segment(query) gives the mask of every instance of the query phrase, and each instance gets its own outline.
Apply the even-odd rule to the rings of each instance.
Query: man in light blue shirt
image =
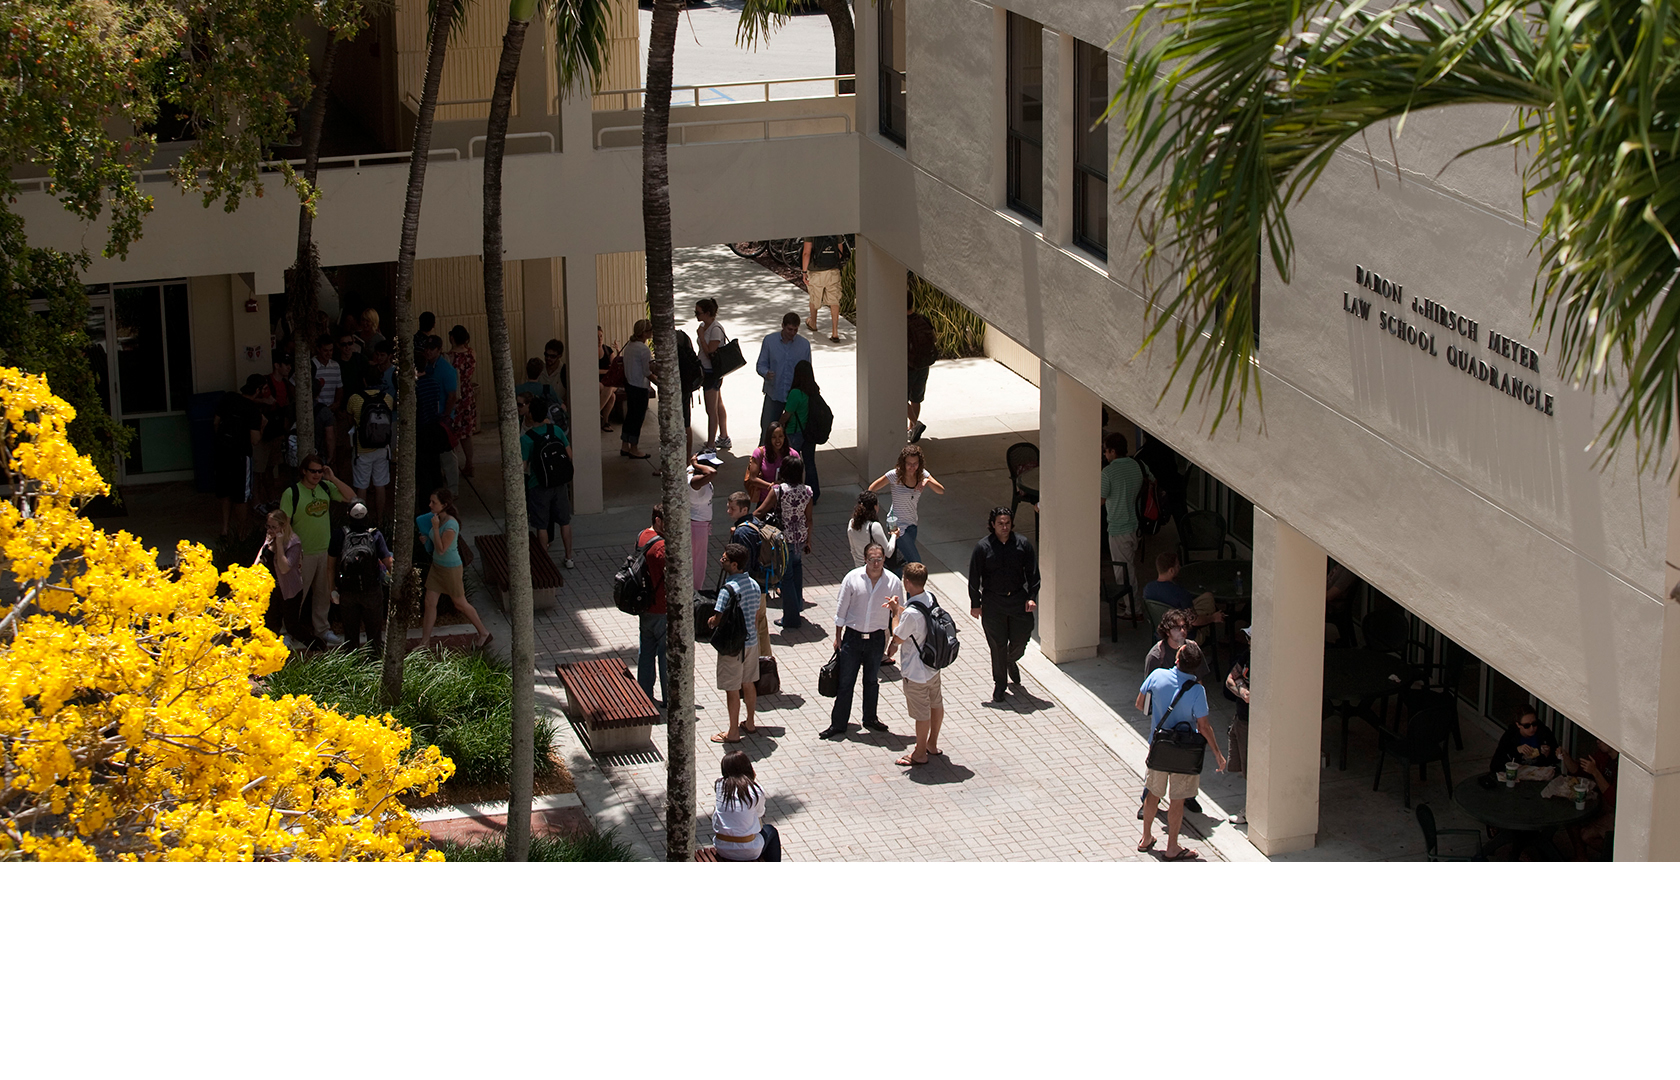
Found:
[[[799,334],[800,318],[794,311],[784,315],[780,332],[764,338],[756,365],[756,372],[764,377],[765,402],[761,417],[760,432],[760,445],[766,440],[769,426],[782,416],[798,362],[812,360],[811,345]]]
[[[1162,727],[1172,728],[1184,722],[1198,731],[1214,754],[1218,771],[1224,771],[1226,760],[1220,750],[1208,717],[1209,707],[1205,689],[1192,673],[1201,667],[1203,660],[1200,646],[1188,640],[1177,652],[1175,666],[1153,670],[1141,686],[1136,704],[1140,711],[1148,709],[1151,715],[1150,742]],[[1171,773],[1149,768],[1145,778],[1147,795],[1143,809],[1143,832],[1137,850],[1145,853],[1154,847],[1153,826],[1159,798],[1168,799],[1168,842],[1164,857],[1168,861],[1193,860],[1199,857],[1194,851],[1181,847],[1178,840],[1186,800],[1199,792],[1199,774]]]
[[[714,734],[711,741],[722,743],[739,743],[743,733],[755,732],[756,684],[758,676],[759,640],[757,630],[759,612],[762,602],[762,591],[748,572],[749,553],[746,547],[737,543],[728,543],[720,560],[726,576],[713,609],[722,614],[732,601],[739,604],[745,620],[746,638],[741,654],[719,653],[717,663],[717,687],[725,692],[729,721],[727,731]],[[719,621],[719,615],[712,615],[710,625],[715,628]],[[746,713],[744,721],[739,717],[744,700]]]

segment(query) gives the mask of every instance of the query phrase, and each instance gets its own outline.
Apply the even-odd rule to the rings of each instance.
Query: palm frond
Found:
[[[786,24],[794,15],[795,0],[745,0],[739,19],[736,43],[744,47],[753,48],[768,40],[772,33]]]
[[[569,96],[572,91],[586,89],[585,80],[597,86],[603,83],[609,61],[613,10],[608,0],[553,0],[548,6],[554,23],[557,62],[562,96]]]

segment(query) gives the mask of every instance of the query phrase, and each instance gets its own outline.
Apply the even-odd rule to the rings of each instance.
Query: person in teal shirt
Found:
[[[453,495],[448,489],[439,487],[429,498],[430,512],[417,516],[416,525],[432,558],[425,585],[426,591],[420,648],[429,647],[436,620],[439,595],[449,595],[455,606],[478,631],[477,647],[488,645],[491,637],[475,609],[467,600],[464,588],[464,566],[460,546],[460,526]]]
[[[525,431],[520,440],[521,455],[525,471],[528,524],[537,533],[541,544],[546,550],[552,535],[551,527],[557,528],[564,545],[564,568],[574,569],[570,502],[567,483],[546,486],[542,483],[541,468],[533,459],[540,442],[544,445],[556,439],[566,457],[570,458],[569,441],[564,430],[546,419],[546,415],[537,413],[543,404],[543,399],[527,392],[519,395],[519,413],[521,424]]]

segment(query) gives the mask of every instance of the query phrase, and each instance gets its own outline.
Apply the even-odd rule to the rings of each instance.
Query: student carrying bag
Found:
[[[1169,727],[1166,722],[1185,693],[1199,682],[1194,677],[1182,683],[1163,716],[1163,720],[1151,740],[1146,762],[1148,769],[1164,773],[1196,775],[1202,771],[1207,744],[1206,740],[1191,722],[1179,721]]]

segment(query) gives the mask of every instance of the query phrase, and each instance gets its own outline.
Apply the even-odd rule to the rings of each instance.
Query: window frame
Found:
[[[1043,26],[1035,21],[1010,10],[1006,22],[1005,76],[1006,107],[1005,114],[1006,168],[1005,200],[1009,209],[1036,223],[1042,224],[1044,203],[1043,164],[1044,145],[1043,130],[1045,106],[1043,84]],[[1035,137],[1016,128],[1013,121],[1017,111],[1017,102],[1026,103],[1025,87],[1020,84],[1017,60],[1019,43],[1030,34],[1038,53],[1038,71],[1037,98],[1039,135]],[[1036,207],[1027,201],[1021,182],[1021,148],[1024,144],[1036,148],[1039,167],[1032,185],[1037,197]]]

